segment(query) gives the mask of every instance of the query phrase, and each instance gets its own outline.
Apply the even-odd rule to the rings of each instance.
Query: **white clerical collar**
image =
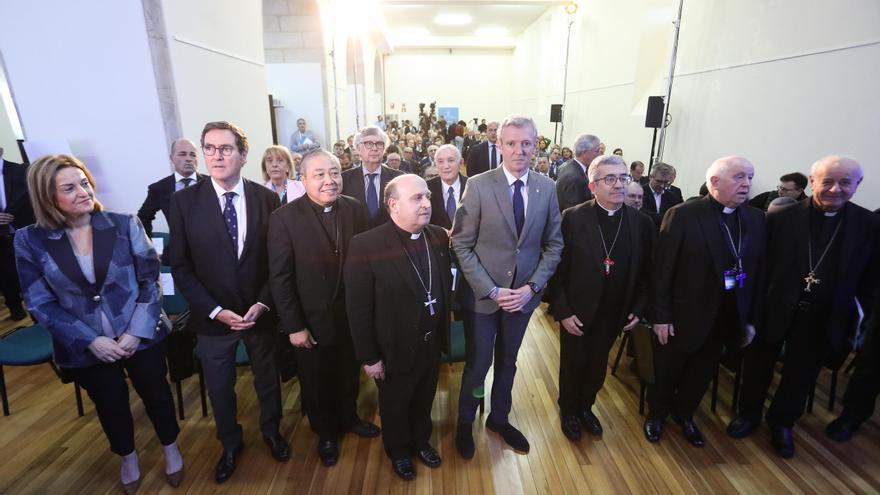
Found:
[[[736,208],[723,207],[723,213],[726,214],[731,214],[736,211]]]
[[[622,208],[622,205],[618,207],[618,208],[614,210],[610,210],[606,208],[597,200],[596,203],[600,208],[607,212],[608,217],[612,216]]]
[[[832,212],[823,212],[825,217],[832,217],[836,216],[839,212],[838,211],[834,211]]]
[[[326,213],[332,212],[333,208],[333,206],[331,205],[327,206],[324,206],[323,208],[323,212]]]
[[[410,239],[412,240],[416,240],[420,239],[421,235],[421,231],[417,233],[411,233],[410,235]]]

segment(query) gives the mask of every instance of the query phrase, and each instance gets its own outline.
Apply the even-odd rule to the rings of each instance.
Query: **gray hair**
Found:
[[[675,168],[672,166],[663,162],[658,162],[651,167],[650,177],[659,178],[671,179],[675,174]]]
[[[579,156],[585,152],[597,149],[600,143],[599,137],[589,134],[583,134],[578,136],[573,146],[574,148],[573,152],[575,156]]]
[[[776,211],[786,206],[799,202],[794,198],[786,196],[781,196],[776,198],[769,204],[768,209],[768,213]]]
[[[720,177],[721,173],[726,171],[736,164],[748,161],[744,158],[739,156],[725,156],[714,161],[707,170],[705,177],[706,184],[710,191],[712,190],[712,186],[711,177]]]
[[[306,175],[308,164],[319,157],[323,157],[332,163],[332,164],[341,169],[341,165],[338,158],[333,154],[323,149],[319,148],[306,153],[303,156],[299,166],[301,175]]]
[[[831,155],[824,157],[813,163],[810,169],[810,176],[813,176],[819,168],[825,165],[833,164],[844,165],[855,168],[858,172],[859,177],[859,181],[864,178],[864,173],[860,164],[854,159],[844,156]]]
[[[525,116],[517,115],[513,115],[506,118],[501,124],[498,132],[499,136],[503,134],[503,130],[507,127],[512,127],[521,128],[530,127],[533,132],[533,137],[536,141],[538,135],[536,125],[532,118]],[[537,148],[537,143],[534,144]]]
[[[456,161],[460,161],[462,157],[459,149],[455,145],[451,144],[445,144],[437,148],[435,155],[440,152],[446,150],[453,150]]]
[[[393,158],[391,157],[396,157],[396,159],[401,160],[401,156],[397,153],[389,153],[386,158],[386,160],[389,160]]]
[[[599,172],[598,168],[603,165],[615,165],[622,166],[626,171],[627,167],[626,161],[621,156],[611,154],[613,155],[600,155],[593,159],[588,168],[587,174],[591,183],[599,179]]]
[[[370,136],[378,136],[382,138],[384,144],[387,146],[389,140],[388,136],[382,129],[377,126],[371,125],[363,128],[356,134],[354,142],[355,146],[359,146],[362,142],[365,137]]]

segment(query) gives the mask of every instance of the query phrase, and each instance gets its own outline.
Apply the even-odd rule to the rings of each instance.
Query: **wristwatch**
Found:
[[[528,282],[527,286],[528,285],[534,294],[538,294],[541,290],[537,283],[532,282]]]

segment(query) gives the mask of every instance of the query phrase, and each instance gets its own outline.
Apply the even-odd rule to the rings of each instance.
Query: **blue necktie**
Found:
[[[233,201],[236,195],[236,192],[224,192],[225,204],[223,211],[223,216],[226,223],[226,227],[232,242],[234,252],[238,257],[238,238],[237,215]]]
[[[452,185],[448,189],[448,193],[445,207],[447,215],[450,221],[453,222],[456,210],[456,202],[454,196],[454,191]]]
[[[490,145],[490,169],[494,169],[497,168],[496,146],[497,145],[494,144]]]
[[[521,234],[524,223],[524,200],[522,194],[522,190],[523,182],[518,179],[514,183],[514,191],[512,200],[513,206],[513,210],[518,237]]]
[[[375,173],[370,173],[366,175],[368,181],[366,195],[366,199],[367,207],[370,219],[374,219],[378,213],[379,207],[377,190],[373,179],[379,174]]]

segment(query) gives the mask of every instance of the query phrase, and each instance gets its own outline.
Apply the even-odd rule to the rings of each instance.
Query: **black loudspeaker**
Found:
[[[649,96],[648,101],[647,110],[646,114],[645,127],[650,128],[659,128],[663,126],[664,97],[660,96]]]
[[[550,117],[552,123],[560,123],[562,120],[562,104],[551,104]]]

